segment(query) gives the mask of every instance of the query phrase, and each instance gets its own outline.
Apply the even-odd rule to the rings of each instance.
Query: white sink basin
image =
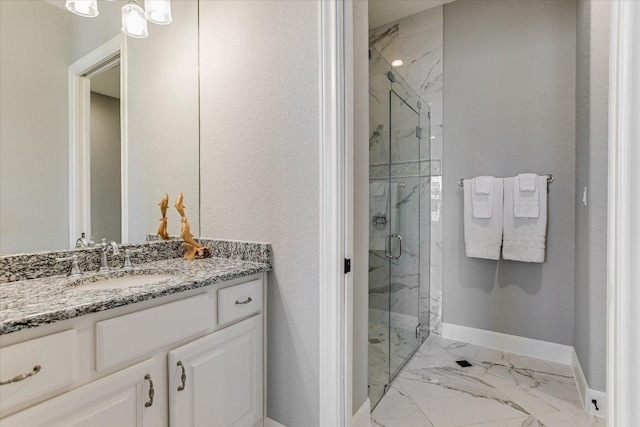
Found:
[[[73,289],[86,290],[120,289],[144,285],[152,285],[166,280],[175,278],[177,276],[173,274],[143,274],[141,275],[133,275],[115,278],[101,280],[93,282],[81,283],[83,284],[72,286]]]

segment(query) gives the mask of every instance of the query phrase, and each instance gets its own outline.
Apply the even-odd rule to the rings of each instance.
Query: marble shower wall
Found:
[[[422,278],[429,277],[429,292],[420,295],[421,313],[425,305],[430,317],[428,322],[420,322],[424,325],[428,323],[430,331],[437,334],[441,334],[442,306],[442,171],[443,133],[443,7],[439,6],[386,25],[370,30],[370,42],[389,63],[398,59],[403,60],[403,65],[394,68],[394,72],[400,75],[429,107],[431,114],[430,138],[422,138],[421,156],[430,169],[428,174],[420,173],[421,208],[420,269]],[[371,86],[379,84],[377,77],[371,75]],[[377,120],[372,113],[370,120]],[[373,165],[375,156],[371,155]]]

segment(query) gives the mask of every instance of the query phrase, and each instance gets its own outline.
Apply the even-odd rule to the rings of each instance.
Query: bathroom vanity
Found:
[[[269,264],[236,259],[214,258],[192,261],[174,258],[138,264],[130,270],[114,269],[110,274],[86,273],[79,279],[66,276],[54,276],[0,284],[0,423],[3,427],[76,425],[91,426],[263,426],[265,404],[265,341],[266,273],[270,268]]]

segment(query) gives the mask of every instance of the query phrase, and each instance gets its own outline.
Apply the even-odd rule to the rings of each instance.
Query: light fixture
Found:
[[[399,59],[395,60],[390,64],[394,67],[397,67],[403,65],[403,61]]]
[[[131,0],[129,3],[122,7],[122,32],[130,37],[139,38],[144,38],[148,36],[147,22],[144,10],[139,6],[135,0]]]
[[[171,9],[171,5],[170,0],[145,0],[145,15],[148,20],[153,23],[161,25],[166,25],[172,23]]]
[[[75,14],[86,17],[94,17],[99,15],[97,4],[97,0],[66,0],[65,7],[70,11]]]
[[[130,37],[139,38],[144,38],[148,37],[147,21],[161,25],[167,25],[172,22],[171,5],[171,0],[145,0],[145,9],[139,6],[136,0],[129,0],[127,4],[121,8],[122,16],[122,32]],[[99,15],[97,0],[66,0],[65,5],[68,10],[75,14],[86,17],[94,17]],[[106,0],[113,3],[116,0]]]

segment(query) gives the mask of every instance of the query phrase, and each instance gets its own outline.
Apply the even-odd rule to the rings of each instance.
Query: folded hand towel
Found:
[[[475,194],[482,194],[486,195],[490,194],[493,185],[494,177],[492,176],[480,176],[473,179],[473,189]]]
[[[539,187],[536,182],[541,178],[534,174],[521,174],[514,178],[513,195],[513,215],[517,218],[538,218],[540,214],[539,197]],[[531,184],[531,175],[534,177],[534,185]],[[526,191],[522,189],[526,187]]]
[[[519,190],[523,192],[532,192],[536,191],[537,187],[538,175],[531,173],[527,173],[518,175],[519,185]]]
[[[386,192],[386,188],[388,183],[385,181],[372,181],[370,185],[371,191],[371,195],[374,196],[384,196]]]
[[[503,193],[503,178],[495,178],[493,181],[491,196],[492,208],[493,213],[490,218],[475,218],[473,214],[473,207],[472,198],[473,192],[471,179],[464,180],[464,224],[465,252],[467,257],[481,258],[495,260],[499,259],[502,240]]]
[[[545,176],[538,177],[537,191],[539,206],[539,216],[535,218],[519,218],[515,216],[514,196],[518,193],[518,178],[504,178],[504,217],[502,254],[504,259],[509,260],[540,263],[544,262],[546,245],[547,203],[547,181]]]
[[[495,193],[493,190],[495,177],[489,176],[482,176],[480,177],[473,178],[472,183],[472,204],[473,216],[474,218],[485,219],[492,217],[494,197]],[[499,197],[502,198],[501,194]]]

